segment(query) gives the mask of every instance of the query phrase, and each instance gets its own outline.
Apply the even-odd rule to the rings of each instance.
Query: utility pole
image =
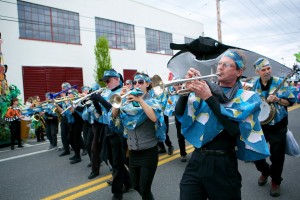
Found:
[[[221,44],[222,43],[222,39],[221,26],[220,10],[220,0],[216,0],[217,12],[217,24],[218,36],[218,40]]]

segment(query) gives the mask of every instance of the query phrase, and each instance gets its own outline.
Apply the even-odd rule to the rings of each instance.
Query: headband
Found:
[[[234,61],[239,69],[243,69],[244,67],[244,62],[241,56],[237,53],[235,51],[229,50],[230,51],[226,51],[223,56],[228,57],[234,60]]]

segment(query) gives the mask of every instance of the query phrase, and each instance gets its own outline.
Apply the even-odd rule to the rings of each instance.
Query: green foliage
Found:
[[[300,62],[300,52],[296,53],[293,55],[296,57],[296,61],[299,62]]]
[[[104,82],[98,80],[103,77],[104,71],[105,71],[112,68],[111,63],[111,61],[109,49],[109,45],[108,41],[105,36],[104,36],[97,38],[95,49],[94,47],[94,52],[96,59],[96,66],[94,72],[95,73],[94,76],[96,82],[98,83],[103,87],[105,86]]]
[[[9,141],[10,141],[10,131],[8,127],[4,124],[5,125],[0,125],[0,143],[5,143]]]

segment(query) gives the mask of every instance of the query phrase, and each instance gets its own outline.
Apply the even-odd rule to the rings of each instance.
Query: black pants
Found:
[[[16,138],[18,141],[18,146],[21,146],[21,137],[20,130],[21,122],[19,120],[15,120],[11,122],[10,121],[10,126],[9,126],[11,134],[11,146],[14,146]]]
[[[97,173],[99,173],[100,167],[100,160],[101,162],[100,155],[102,150],[104,134],[104,124],[100,123],[99,123],[95,121],[93,125],[92,123],[92,131],[93,139],[91,147],[91,164],[92,172]]]
[[[83,127],[83,137],[84,143],[88,153],[90,160],[91,158],[91,151],[93,140],[92,126],[89,122],[85,121],[84,120]]]
[[[108,138],[108,152],[110,160],[111,165],[112,163],[113,174],[112,193],[116,195],[121,196],[123,192],[123,186],[125,186],[129,187],[132,185],[130,175],[125,166],[126,160],[126,151],[124,148],[124,141],[125,141],[123,137],[116,133],[112,134],[114,135],[107,136]]]
[[[158,151],[156,146],[154,147],[149,149],[138,151],[131,150],[129,154],[129,165],[132,182],[134,189],[139,192],[139,193],[142,197],[143,200],[152,200],[154,199],[151,191],[151,187],[155,173],[157,168],[158,160]]]
[[[44,130],[42,126],[38,126],[35,130],[35,134],[38,142],[43,141],[44,141]]]
[[[61,121],[61,125],[60,123],[61,129],[61,138],[63,146],[65,150],[65,151],[69,151],[69,141],[68,137],[69,131],[69,126],[67,118],[68,117],[62,116]]]
[[[75,120],[75,122],[74,123],[69,125],[69,142],[71,145],[74,151],[76,157],[78,158],[82,157],[80,156],[81,138],[81,134],[82,130],[83,122],[82,120]]]
[[[194,199],[201,200],[205,200],[208,198],[212,200],[232,200],[241,199],[241,176],[238,170],[238,165],[236,155],[233,153],[229,155],[223,156],[211,155],[204,154],[200,152],[196,149],[192,154],[191,158],[186,168],[181,180],[180,185],[180,200],[189,200]]]
[[[270,159],[272,164],[269,166],[265,159],[257,161],[255,161],[255,164],[258,171],[262,172],[262,175],[266,176],[270,175],[272,179],[273,182],[279,185],[281,184],[282,179],[281,174],[282,176],[283,167],[285,158],[286,136],[287,131],[287,127],[280,128],[276,127],[272,128],[269,125],[268,128],[266,128],[262,127],[266,140],[269,142],[270,146],[270,152],[271,154]]]
[[[180,150],[180,154],[181,156],[185,156],[187,155],[185,147],[186,147],[185,144],[185,137],[182,135],[181,130],[181,124],[177,119],[175,116],[175,123],[177,131],[177,137]]]
[[[165,115],[164,116],[164,121],[166,125],[166,137],[165,144],[169,147],[173,146],[172,145],[172,143],[170,139],[168,134],[169,130],[169,117]],[[163,142],[159,142],[158,144],[159,148],[164,149],[165,149],[165,146]]]
[[[57,141],[58,125],[58,119],[56,118],[52,118],[54,119],[48,119],[44,122],[46,122],[46,135],[50,143],[53,147],[56,147],[57,145]]]

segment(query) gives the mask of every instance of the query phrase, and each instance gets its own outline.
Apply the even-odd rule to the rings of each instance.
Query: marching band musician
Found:
[[[58,125],[58,117],[56,112],[54,112],[55,107],[53,103],[48,102],[45,110],[43,116],[44,114],[44,117],[46,125],[46,135],[50,143],[49,150],[53,149],[57,149],[57,143]],[[47,92],[45,95],[47,101],[49,101],[51,100],[50,96],[51,92]]]
[[[90,161],[90,163],[86,166],[91,167],[91,157],[92,153],[91,152],[93,140],[94,135],[93,134],[92,129],[92,125],[94,122],[94,121],[90,112],[89,113],[89,108],[91,105],[92,104],[87,104],[87,102],[83,102],[84,106],[83,112],[82,113],[82,117],[84,121],[83,124],[83,135],[85,143],[85,144]],[[100,85],[97,83],[93,83],[90,89],[91,91],[92,92],[97,90],[100,89]]]
[[[106,161],[105,156],[105,152],[107,148],[108,154],[108,159],[112,166],[113,171],[113,175],[112,190],[113,195],[112,199],[116,200],[124,198],[123,197],[124,187],[127,191],[131,186],[131,182],[129,173],[124,165],[125,163],[125,149],[124,140],[123,136],[108,129],[108,111],[112,108],[111,104],[107,101],[111,95],[120,93],[121,87],[123,84],[122,79],[118,73],[113,69],[104,71],[104,76],[100,79],[106,83],[107,90],[106,90],[100,94],[93,94],[90,99],[93,100],[93,104],[100,115],[100,123],[95,122],[92,129],[94,133],[94,138],[92,148],[92,157],[95,161],[95,156],[99,156],[99,154],[93,155],[94,152],[98,153],[100,152],[94,151],[97,144],[98,148],[102,148],[102,152],[101,152],[103,160]],[[101,147],[101,140],[103,140],[103,144],[108,146]],[[92,169],[93,167],[93,161],[92,163]],[[100,142],[100,147],[99,146],[99,140]]]
[[[163,111],[158,101],[149,94],[149,90],[151,89],[151,82],[149,77],[147,74],[136,72],[133,83],[135,90],[131,91],[138,93],[138,91],[142,91],[142,95],[135,95],[131,92],[127,97],[127,103],[122,104],[120,108],[112,107],[112,119],[115,129],[121,129],[123,124],[125,131],[124,133],[127,137],[127,143],[129,150],[129,169],[134,189],[139,192],[143,200],[149,200],[153,199],[151,188],[152,182],[157,168],[158,160],[158,149],[157,145],[159,141],[165,141],[165,129],[166,129],[163,117]],[[120,94],[123,95],[128,91],[128,87],[124,86]],[[140,106],[136,107],[131,102],[137,102]]]
[[[186,87],[192,92],[187,96],[181,96],[177,103],[175,111],[182,123],[182,132],[185,137],[195,148],[190,159],[180,182],[180,200],[201,199],[241,199],[241,176],[238,170],[238,165],[237,158],[242,160],[253,161],[268,157],[269,155],[268,147],[263,134],[258,117],[261,101],[259,97],[255,92],[243,90],[239,80],[245,67],[245,60],[238,50],[228,50],[223,55],[217,64],[218,84],[212,83],[208,81],[198,80],[187,82]],[[185,78],[191,78],[196,76],[200,76],[200,72],[190,67]]]
[[[168,116],[164,114],[164,119],[166,126],[166,140],[163,142],[159,141],[158,144],[158,153],[168,153],[168,155],[172,155],[174,150],[172,143],[168,134],[169,130],[169,118]],[[163,113],[166,107],[169,95],[166,91],[162,91],[164,92],[160,95],[159,96],[155,94],[153,90],[149,90],[150,94],[152,97],[157,99],[160,104],[163,111]],[[164,143],[168,146],[168,150],[167,152]]]
[[[61,117],[61,123],[60,121],[61,131],[61,138],[63,146],[63,152],[59,155],[60,157],[63,156],[68,155],[70,154],[70,150],[68,136],[69,128],[68,123],[68,119],[64,113]],[[62,83],[61,88],[63,90],[67,90],[65,89],[71,88],[71,84],[67,82],[63,82],[65,83]],[[65,109],[69,106],[67,105],[68,101],[65,102],[62,102],[57,105],[63,109]],[[60,93],[61,98],[66,97],[67,93],[63,92],[64,93]],[[62,111],[61,109],[60,113]]]
[[[14,146],[16,138],[18,141],[18,147],[21,148],[23,147],[21,142],[20,127],[21,125],[20,120],[24,118],[23,114],[22,116],[21,113],[20,109],[18,106],[18,98],[14,98],[11,100],[11,104],[7,111],[5,115],[5,121],[9,122],[9,126],[11,134],[11,150],[14,150]]]
[[[87,103],[87,99],[86,101],[82,102],[81,108],[80,110],[82,114],[81,115],[83,122],[83,128],[82,126],[83,134],[83,140],[81,136],[81,145],[83,150],[82,155],[82,156],[86,156],[84,155],[88,154],[87,145],[87,138],[90,124],[83,118],[83,112],[87,106],[86,103]],[[81,88],[82,94],[81,92],[81,97],[87,96],[90,91],[90,87],[88,86],[82,86]]]
[[[35,131],[35,135],[37,139],[37,142],[41,142],[46,140],[44,138],[45,128],[43,122],[41,118],[41,114],[40,112],[36,112],[31,118],[32,122],[32,126],[34,127]],[[35,108],[40,107],[40,99],[37,95],[33,97],[31,108]],[[39,119],[35,119],[35,118],[37,115]]]
[[[273,103],[276,111],[274,119],[267,124],[262,125],[263,132],[266,138],[270,145],[270,152],[271,154],[270,159],[272,164],[270,166],[265,159],[255,161],[256,169],[262,173],[258,180],[258,185],[262,186],[266,184],[270,175],[272,179],[270,193],[271,196],[276,197],[280,196],[280,186],[282,179],[281,175],[283,170],[285,155],[286,137],[288,121],[288,116],[287,107],[293,105],[296,100],[293,94],[290,90],[287,83],[284,83],[284,86],[280,88],[278,92],[274,95],[273,93],[278,86],[283,82],[281,78],[271,76],[272,68],[267,58],[259,58],[254,64],[255,72],[260,76],[254,81],[253,85],[252,90],[259,94],[262,98],[269,102]]]
[[[166,107],[164,111],[164,115],[169,117],[174,115],[175,107],[177,102],[179,98],[179,96],[176,92],[182,88],[182,84],[174,84],[171,90],[175,93],[169,96],[167,102]],[[177,136],[180,152],[180,156],[181,156],[180,160],[183,162],[186,162],[187,160],[186,155],[187,155],[185,147],[185,139],[183,135],[181,133],[181,123],[180,123],[175,114],[175,123],[177,132]],[[175,78],[172,79],[175,80]]]

